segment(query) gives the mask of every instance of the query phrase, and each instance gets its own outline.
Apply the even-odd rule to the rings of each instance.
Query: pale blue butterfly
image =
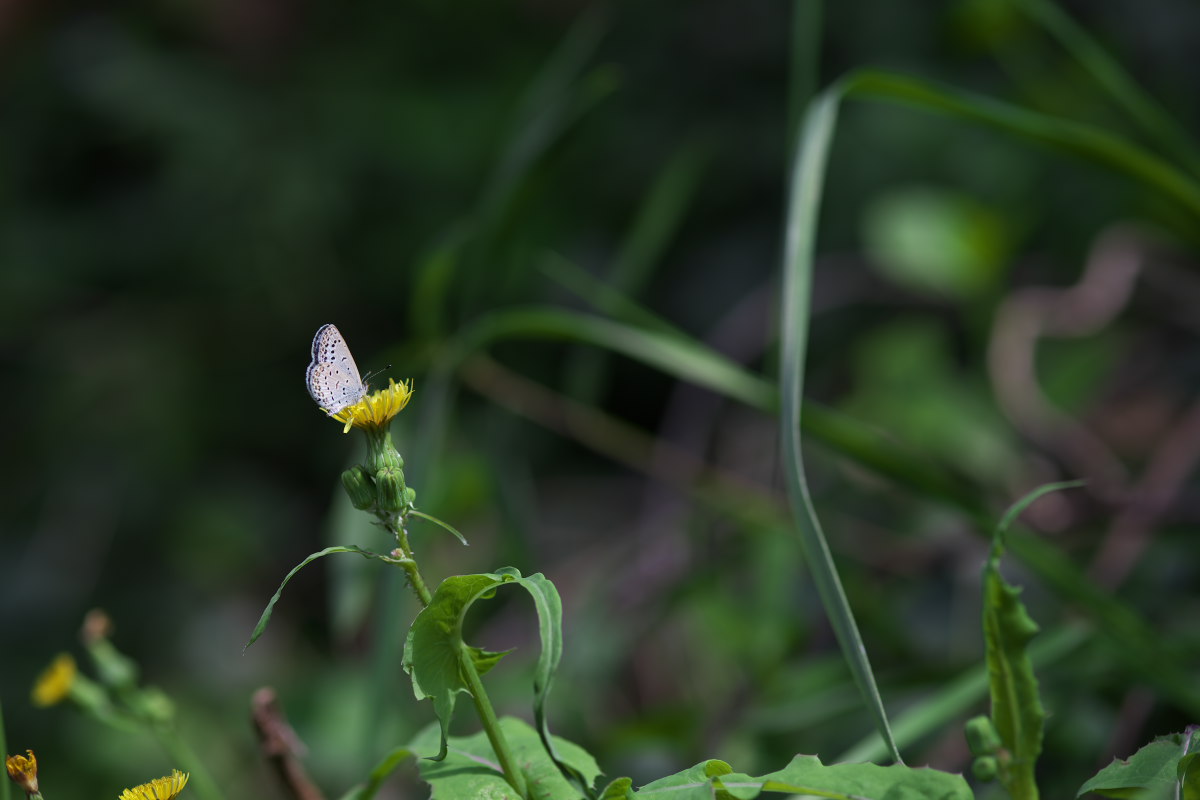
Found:
[[[311,362],[306,371],[307,388],[314,400],[328,413],[332,415],[360,401],[367,394],[368,386],[364,381],[345,341],[334,324],[325,324],[318,329],[312,343]]]

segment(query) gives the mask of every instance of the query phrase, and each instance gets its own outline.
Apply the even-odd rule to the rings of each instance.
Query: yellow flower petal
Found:
[[[9,778],[21,787],[26,794],[34,794],[38,793],[37,761],[32,750],[26,750],[27,756],[14,755],[6,758],[6,768]]]
[[[67,697],[77,672],[76,664],[71,656],[65,653],[57,656],[48,668],[41,673],[32,691],[32,700],[35,705],[44,707],[56,704]]]
[[[413,392],[411,381],[397,384],[394,379],[389,379],[389,386],[364,397],[358,402],[329,415],[345,425],[343,432],[348,432],[353,427],[365,429],[382,429],[408,404]]]
[[[124,790],[118,800],[172,800],[180,794],[188,781],[189,773],[183,773],[176,769],[171,776],[163,777],[133,788]]]

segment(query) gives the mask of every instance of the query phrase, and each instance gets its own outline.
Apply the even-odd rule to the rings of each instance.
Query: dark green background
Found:
[[[589,3],[306,3],[225,0],[124,6],[8,3],[0,13],[0,452],[4,453],[0,500],[0,682],[10,751],[37,750],[47,798],[112,794],[176,767],[147,738],[113,733],[65,708],[31,709],[27,689],[57,651],[80,653],[75,633],[87,609],[104,607],[117,623],[116,643],[178,701],[181,728],[234,798],[277,796],[247,723],[248,696],[260,685],[276,686],[329,796],[337,797],[382,754],[433,718],[381,647],[380,626],[404,627],[416,608],[373,564],[343,555],[308,568],[287,590],[265,637],[243,657],[241,647],[279,579],[302,557],[333,542],[388,546],[341,499],[337,476],[363,446],[318,412],[300,382],[314,330],[338,323],[363,369],[415,380],[416,396],[394,428],[421,506],[465,531],[469,551],[428,526],[412,534],[428,580],[508,564],[552,578],[565,596],[567,649],[550,716],[559,732],[592,749],[608,773],[644,781],[716,755],[751,773],[779,768],[796,751],[833,759],[870,731],[786,527],[717,510],[691,491],[689,470],[634,454],[635,469],[505,409],[523,390],[478,380],[437,410],[424,389],[450,338],[491,311],[532,304],[592,310],[543,267],[554,252],[601,278],[627,264],[631,296],[649,310],[753,369],[773,375],[788,125],[792,6],[781,2]],[[1148,254],[1144,277],[1118,318],[1089,337],[1053,341],[1039,351],[1040,379],[1056,406],[1091,428],[1136,481],[1179,427],[1197,388],[1195,221],[1125,178],[998,133],[891,105],[851,104],[838,130],[824,204],[807,391],[978,479],[1001,507],[1040,481],[1081,476],[1062,452],[1023,437],[997,407],[985,365],[996,309],[1019,287],[1074,284],[1097,238],[1119,224],[1140,224]],[[921,701],[980,658],[977,578],[985,547],[956,512],[879,480],[826,449],[810,449],[813,489],[890,709]],[[1126,135],[1135,128],[1047,33],[1002,0],[930,3],[827,3],[820,25],[819,84],[867,64],[928,77]],[[783,500],[774,421],[630,361],[569,344],[519,340],[490,350],[505,368],[621,420]],[[1195,720],[1092,642],[1042,676],[1049,721],[1046,796],[1066,796],[1111,757]],[[1181,0],[1065,6],[1189,130],[1196,125],[1198,8]],[[1196,665],[1198,496],[1188,480],[1162,511],[1118,596],[1148,620],[1185,664]],[[536,651],[530,607],[503,599],[478,620],[482,645],[522,648],[490,677],[503,712],[528,714],[528,663]],[[1086,570],[1119,508],[1093,490],[1032,515],[1031,522]],[[905,750],[909,763],[967,769],[959,726]],[[1073,612],[1014,564],[1034,617],[1052,626]],[[929,284],[916,284],[895,236],[915,236],[916,263],[946,266]],[[661,219],[638,211],[664,179]],[[435,411],[449,415],[444,438],[429,437]]]

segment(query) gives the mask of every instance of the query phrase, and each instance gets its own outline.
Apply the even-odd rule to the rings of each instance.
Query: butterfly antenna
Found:
[[[369,380],[375,376],[385,372],[391,369],[393,365],[389,363],[385,368],[368,373],[362,380],[363,384],[367,384]]]

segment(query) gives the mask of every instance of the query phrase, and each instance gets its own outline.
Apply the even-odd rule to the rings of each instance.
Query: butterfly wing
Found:
[[[315,401],[330,414],[336,413],[346,407],[358,402],[365,395],[367,388],[363,382],[358,368],[343,337],[334,324],[326,324],[319,329],[313,339],[311,361],[306,373],[307,388]]]

